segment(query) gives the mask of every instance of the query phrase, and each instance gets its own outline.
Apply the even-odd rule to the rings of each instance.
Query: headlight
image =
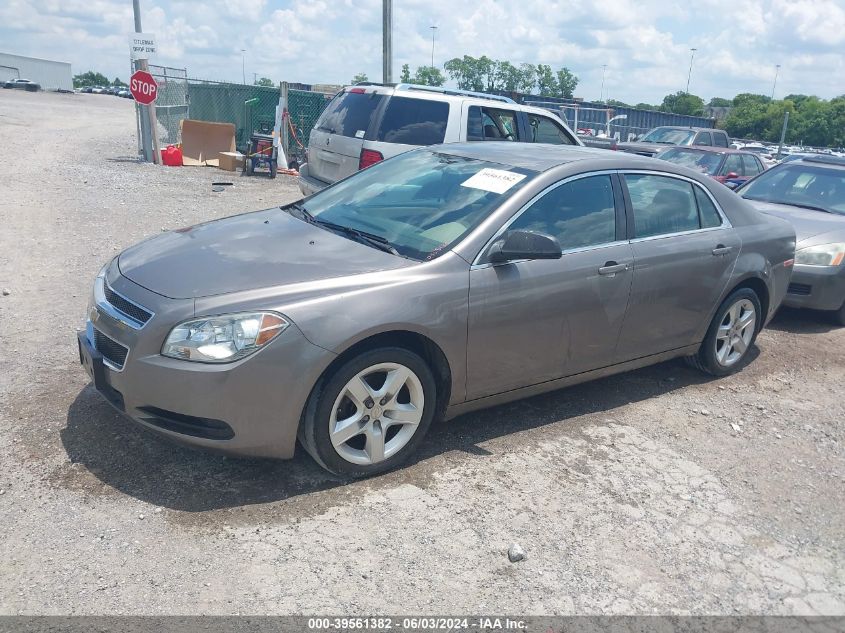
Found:
[[[821,266],[837,266],[841,264],[845,258],[845,243],[832,243],[804,248],[796,251],[795,263],[799,264]]]
[[[172,329],[162,348],[161,355],[184,360],[214,363],[222,363],[235,361],[251,354],[269,342],[288,327],[289,322],[279,315],[269,312],[242,313],[190,320],[179,324]]]

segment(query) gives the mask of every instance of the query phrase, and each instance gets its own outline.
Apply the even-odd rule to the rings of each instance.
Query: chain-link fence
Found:
[[[157,107],[158,133],[161,144],[172,144],[180,142],[180,121],[184,119],[231,123],[235,125],[236,144],[239,149],[245,150],[253,132],[272,133],[275,124],[276,112],[281,96],[281,87],[267,87],[189,78],[185,70],[151,66],[149,70],[159,84]],[[333,94],[308,90],[288,89],[289,121],[285,122],[288,146],[293,154],[305,149],[312,128]]]

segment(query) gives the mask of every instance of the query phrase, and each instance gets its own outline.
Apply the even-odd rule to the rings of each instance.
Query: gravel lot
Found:
[[[434,425],[418,461],[402,470],[362,482],[346,483],[324,474],[301,450],[292,462],[234,460],[173,446],[145,433],[114,412],[90,387],[77,355],[74,330],[81,325],[91,282],[100,266],[117,251],[153,233],[293,199],[298,193],[293,179],[244,178],[211,168],[165,168],[136,163],[133,102],[107,96],[0,92],[0,144],[4,149],[0,223],[0,287],[11,291],[0,304],[0,614],[49,614],[523,613],[536,614],[845,614],[845,406],[843,402],[845,333],[824,316],[784,310],[760,337],[755,361],[738,376],[712,381],[675,361]],[[511,564],[506,552],[513,542],[525,549],[527,560]],[[232,180],[235,186],[212,194],[211,180]]]

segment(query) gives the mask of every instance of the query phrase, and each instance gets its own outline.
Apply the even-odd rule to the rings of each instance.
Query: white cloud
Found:
[[[524,0],[510,3],[502,0],[405,0],[394,3],[394,74],[407,62],[413,67],[429,63],[431,52],[431,25],[436,25],[435,64],[466,54],[571,68],[582,80],[576,93],[587,98],[597,98],[605,65],[605,95],[629,102],[655,102],[686,85],[690,48],[697,48],[690,89],[706,98],[748,91],[769,93],[776,63],[781,64],[778,93],[802,92],[831,97],[845,90],[839,78],[845,76],[845,4],[840,0],[598,0],[591,2]],[[245,49],[246,74],[311,83],[343,83],[362,70],[375,80],[381,77],[381,4],[380,0],[207,0],[200,5],[194,0],[142,0],[144,29],[157,34],[160,50],[159,63],[186,68],[191,76],[235,81],[241,77],[241,49]],[[126,35],[133,30],[131,4],[125,0],[5,0],[0,3],[0,40],[7,51],[71,61],[76,73],[95,68],[111,76],[125,74],[128,67]]]

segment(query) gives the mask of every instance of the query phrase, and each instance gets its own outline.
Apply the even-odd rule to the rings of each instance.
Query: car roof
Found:
[[[430,146],[429,150],[463,157],[492,162],[533,171],[542,172],[564,164],[589,160],[603,160],[613,164],[606,165],[610,169],[620,167],[629,168],[633,167],[648,168],[666,162],[629,153],[615,152],[606,149],[577,146],[535,143],[520,143],[509,141],[487,141],[481,142],[458,143]]]
[[[658,126],[652,129],[668,129],[689,130],[694,131],[723,132],[723,130],[719,130],[715,128],[697,127],[693,126],[673,125],[661,125],[663,126]]]
[[[669,151],[671,150],[689,152],[689,151],[696,152],[718,154],[744,154],[756,156],[753,152],[744,151],[741,149],[728,148],[712,146],[674,146],[672,147],[667,147],[667,149],[662,151]]]
[[[811,154],[811,155],[802,156],[796,160],[789,161],[790,164],[803,163],[827,166],[837,168],[845,168],[845,158],[830,155],[816,154],[815,155]]]

